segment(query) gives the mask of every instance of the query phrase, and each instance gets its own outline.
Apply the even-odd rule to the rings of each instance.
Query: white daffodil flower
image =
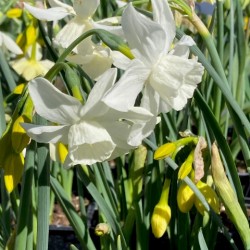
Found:
[[[12,67],[18,74],[23,76],[25,80],[29,81],[33,79],[38,76],[44,76],[54,64],[55,63],[51,61],[46,59],[42,60],[41,46],[40,45],[36,43],[36,44],[29,47],[25,57],[20,58],[12,61],[10,63]],[[32,47],[35,46],[35,55],[36,56],[32,55]]]
[[[126,153],[131,149],[141,144],[141,136],[137,141],[130,137],[134,135],[134,130],[136,130],[152,118],[152,114],[146,110],[140,107],[134,107],[127,112],[120,112],[109,107],[101,101],[106,92],[111,88],[115,81],[117,73],[117,69],[110,69],[104,73],[96,83],[89,95],[86,103],[83,105],[76,99],[59,91],[50,82],[43,78],[37,78],[29,83],[29,92],[34,104],[35,109],[38,114],[48,120],[59,125],[57,126],[43,126],[26,123],[22,125],[30,137],[39,142],[48,143],[54,143],[61,142],[68,145],[68,154],[64,164],[66,168],[77,164],[91,164],[104,161],[109,160]]]
[[[4,47],[6,48],[13,53],[17,55],[23,54],[23,52],[17,44],[7,35],[0,31],[0,47]]]
[[[136,11],[130,2],[126,8],[122,16],[122,26],[125,36],[135,58],[132,60],[116,55],[114,64],[126,71],[103,101],[108,105],[115,108],[115,104],[119,101],[123,104],[116,108],[123,111],[134,105],[137,96],[142,90],[141,106],[146,108],[156,115],[162,112],[167,112],[172,109],[177,110],[181,110],[187,102],[188,98],[191,98],[197,85],[201,81],[204,69],[202,65],[195,59],[189,59],[189,46],[195,45],[191,37],[185,36],[178,42],[172,50],[170,49],[176,33],[175,29],[175,25],[172,13],[166,0],[152,0],[153,10],[153,20],[150,19]]]
[[[54,39],[54,43],[62,48],[66,48],[76,39],[85,32],[95,28],[104,29],[113,32],[117,34],[121,34],[121,27],[113,25],[119,23],[119,19],[114,17],[102,20],[98,22],[93,21],[92,17],[100,3],[100,0],[75,0],[72,6],[64,4],[57,0],[49,0],[50,5],[54,7],[47,9],[42,9],[34,7],[24,3],[25,8],[38,19],[42,20],[53,21],[61,19],[68,15],[75,15],[59,32]],[[92,79],[96,79],[109,68],[111,67],[113,61],[108,48],[103,48],[100,44],[96,44],[91,41],[91,36],[81,43],[73,50],[74,54],[67,57],[67,60],[79,64],[83,69]]]

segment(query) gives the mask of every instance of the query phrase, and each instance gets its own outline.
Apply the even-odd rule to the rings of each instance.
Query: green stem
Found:
[[[223,62],[224,41],[224,23],[223,6],[223,2],[219,1],[217,1],[217,34],[218,46],[217,44],[218,52],[221,63]],[[222,95],[221,91],[218,91],[218,86],[215,86],[215,96],[214,113],[217,120],[218,121],[220,122],[221,114],[221,107]]]
[[[49,223],[50,201],[50,161],[48,153],[48,144],[38,143],[37,146],[37,159],[38,165],[37,163],[38,181],[38,204],[37,209],[38,207],[37,222],[38,226],[37,233],[38,231],[37,238],[37,250],[43,250],[48,248],[48,239]],[[37,115],[37,124],[41,125],[45,125],[46,121],[42,118]]]
[[[34,151],[35,147],[35,143],[33,140],[27,149],[25,161],[24,172],[22,182],[22,188],[21,193],[20,204],[18,213],[17,224],[16,236],[15,245],[15,250],[22,249],[26,249],[27,240],[28,232],[28,225],[31,223],[29,222],[32,218],[30,215],[32,210],[31,197],[32,196],[31,191],[33,177],[34,169],[34,165],[35,153]]]

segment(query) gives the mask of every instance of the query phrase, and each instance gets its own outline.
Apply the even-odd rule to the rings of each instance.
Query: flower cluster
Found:
[[[175,34],[175,22],[167,1],[153,0],[153,20],[137,12],[131,3],[127,5],[123,13],[120,26],[111,26],[115,18],[94,22],[92,16],[99,5],[99,1],[89,1],[75,0],[73,7],[63,4],[57,0],[49,1],[52,8],[46,9],[41,9],[25,4],[25,8],[40,20],[55,21],[70,15],[75,15],[55,37],[54,43],[64,49],[75,39],[85,32],[94,28],[104,29],[115,33],[124,35],[133,55],[132,60],[117,51],[112,51],[100,43],[96,44],[89,38],[82,41],[74,50],[73,56],[69,56],[67,60],[79,63],[92,79],[98,79],[91,91],[85,104],[70,96],[62,93],[44,78],[37,78],[29,82],[29,92],[34,104],[35,110],[38,114],[54,124],[47,126],[34,125],[26,123],[22,124],[29,136],[39,142],[54,143],[62,143],[68,145],[68,154],[64,164],[69,167],[78,164],[91,164],[112,159],[125,153],[141,144],[142,140],[150,134],[159,120],[157,116],[162,112],[167,112],[171,110],[181,110],[192,96],[197,85],[201,80],[203,72],[203,66],[194,59],[189,59],[189,46],[195,45],[190,36],[185,36],[173,46]],[[109,69],[112,63],[117,67],[125,71],[115,84],[117,76],[117,69]],[[141,94],[140,103],[135,103]],[[116,18],[116,22],[120,21]]]

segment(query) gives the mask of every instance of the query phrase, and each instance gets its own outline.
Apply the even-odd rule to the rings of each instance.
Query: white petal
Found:
[[[170,48],[171,44],[175,37],[176,31],[175,21],[174,20],[173,15],[169,6],[167,0],[152,0],[153,12],[153,18],[155,22],[159,23],[164,30],[166,34],[166,48],[167,50]]]
[[[79,119],[80,115],[80,109],[82,108],[82,104],[76,99],[68,95],[64,94],[54,87],[50,82],[43,78],[40,77],[33,80],[29,83],[29,91],[37,113],[48,120],[56,123],[68,125],[68,124],[72,124]]]
[[[111,56],[110,55],[109,50],[108,48],[104,48],[101,46],[95,46],[91,54],[85,55],[87,54],[80,54],[79,49],[78,52],[79,54],[68,56],[67,59],[68,61],[73,62],[79,64],[82,68],[91,78],[96,80],[106,71],[110,68],[111,68],[113,60]]]
[[[112,51],[111,54],[112,57],[114,61],[113,60],[113,65],[120,69],[126,70],[128,67],[131,61],[130,59],[120,52],[118,51]]]
[[[117,75],[117,69],[113,68],[112,68],[108,70],[103,74],[102,74],[98,81],[96,82],[89,95],[86,104],[89,109],[98,103],[103,97],[106,92],[114,85]]]
[[[158,93],[154,90],[148,82],[147,84],[146,82],[145,87],[143,91],[143,94],[141,102],[141,107],[145,108],[146,109],[156,116],[157,115],[159,114],[159,109],[160,97]]]
[[[72,6],[69,5],[64,3],[59,0],[48,0],[50,6],[53,7],[62,7],[68,11],[68,12],[74,14],[75,16],[75,12]]]
[[[186,103],[188,98],[191,98],[195,89],[197,85],[201,81],[204,70],[203,66],[195,60],[187,59],[179,57],[172,55],[167,55],[164,60],[164,67],[163,65],[164,72],[162,71],[162,75],[156,76],[160,71],[158,66],[155,71],[151,75],[150,83],[154,90],[158,92],[163,101],[170,105],[173,109],[178,110],[182,109]]]
[[[156,116],[152,115],[149,111],[143,108],[139,107],[134,107],[133,109],[128,112],[128,114],[132,117],[130,118],[135,124],[132,125],[130,134],[128,138],[128,143],[133,146],[139,146],[142,142],[143,139],[150,135],[155,127],[157,120]],[[134,117],[130,114],[134,113]]]
[[[176,44],[174,48],[169,53],[177,56],[184,57],[188,59],[190,51],[189,48],[190,47],[194,45],[195,45],[195,43],[193,39],[190,36],[184,35]]]
[[[75,0],[73,4],[74,9],[76,13],[76,15],[83,19],[86,19],[92,16],[95,12],[100,3],[100,0]]]
[[[55,63],[47,59],[43,60],[38,62],[46,69],[46,74],[47,72],[47,71],[53,67]]]
[[[153,114],[148,110],[144,108],[140,107],[132,107],[132,108],[127,111],[128,112],[122,113],[120,114],[121,118],[126,120],[131,121],[134,123],[144,123],[150,120],[153,116]]]
[[[47,126],[37,125],[26,123],[22,123],[21,125],[26,131],[29,136],[33,139],[38,142],[47,143],[52,143],[61,142],[67,144],[68,142],[68,138],[69,126]]]
[[[23,3],[25,8],[26,9],[36,18],[43,21],[54,21],[59,20],[69,15],[70,13],[68,10],[62,7],[55,7],[47,9],[43,9],[35,7],[32,6],[26,3]]]
[[[97,29],[102,29],[110,32],[121,37],[124,37],[124,35],[121,25],[120,27],[121,21],[121,17],[112,17],[104,19],[103,19],[99,21],[95,22],[93,22],[93,27]]]
[[[23,52],[20,48],[10,37],[6,35],[2,32],[0,32],[0,46],[4,45],[9,51],[13,52],[13,53],[18,55],[23,54]]]
[[[120,111],[127,111],[132,107],[134,106],[135,102],[136,99],[138,95],[143,88],[145,82],[150,72],[141,62],[135,59],[136,60],[132,60],[130,65],[121,78],[107,94],[103,99],[104,103],[111,107]]]
[[[73,163],[74,164],[87,164],[87,165],[95,163],[104,161],[109,158],[115,147],[115,145],[107,131],[96,122],[92,121],[93,122],[82,122],[79,124],[72,125],[69,132],[69,142],[68,146],[69,152],[69,156]]]
[[[159,109],[159,113],[167,113],[172,110],[172,106],[166,102],[161,99],[160,102]]]
[[[139,146],[142,142],[142,140],[149,136],[152,132],[154,130],[155,126],[158,122],[158,120],[156,116],[153,116],[148,122],[144,123],[139,123],[132,126],[131,132],[128,138],[128,143],[133,146]]]
[[[63,47],[64,48],[66,48],[75,40],[81,35],[85,32],[93,28],[92,23],[87,20],[83,20],[78,18],[79,17],[75,17],[68,23],[64,26],[56,36],[54,40],[54,43]],[[87,40],[90,40],[90,38],[85,39]],[[85,44],[85,40],[83,41]]]
[[[122,18],[122,25],[124,32],[126,38],[128,42],[130,47],[133,51],[135,57],[141,59],[146,65],[150,65],[155,62],[158,58],[160,54],[164,52],[166,44],[166,36],[165,32],[159,24],[153,21],[141,14],[135,10],[131,3],[130,3],[123,13]]]
[[[108,121],[105,123],[103,123],[104,126],[110,135],[112,139],[112,140],[117,146],[121,148],[126,149],[125,151],[127,152],[132,148],[127,142],[128,137],[130,133],[131,127],[128,123],[119,121]]]

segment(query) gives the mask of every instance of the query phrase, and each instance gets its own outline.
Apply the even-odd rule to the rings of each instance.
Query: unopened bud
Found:
[[[6,12],[6,16],[9,18],[17,18],[21,17],[23,12],[22,9],[18,8],[13,8],[11,9]]]
[[[18,85],[14,88],[13,93],[13,94],[17,94],[18,95],[22,94],[23,91],[26,85],[26,84],[23,83]]]
[[[201,181],[199,181],[196,185],[199,190],[203,195],[208,203],[216,213],[219,213],[219,208],[220,206],[218,197],[214,190],[207,184]],[[206,210],[204,206],[198,198],[196,196],[195,201],[195,205],[200,214],[204,215]]]
[[[166,179],[163,187],[160,199],[157,205],[155,206],[151,220],[151,223],[152,231],[155,237],[158,238],[162,237],[165,232],[166,232],[169,222],[171,218],[171,209],[168,204],[168,198],[170,186],[170,179]]]
[[[58,154],[58,158],[60,162],[61,163],[63,164],[65,160],[67,155],[68,155],[68,150],[67,146],[62,143],[59,142],[57,145]]]
[[[9,193],[11,193],[20,181],[21,178],[23,173],[24,163],[24,158],[22,154],[18,154],[13,152],[13,153],[8,154],[4,163],[4,180],[6,188]]]
[[[181,166],[178,173],[178,179],[183,179],[190,173],[192,169],[192,165],[194,160],[194,152],[193,149],[187,158]]]
[[[212,160],[211,164],[213,177],[215,186],[218,193],[222,201],[225,208],[226,213],[235,226],[241,238],[246,249],[250,249],[250,230],[248,221],[239,203],[235,193],[234,193],[233,189],[230,184],[225,173],[224,169],[219,153],[218,149],[215,143],[212,146]]]
[[[100,223],[96,225],[95,229],[95,233],[97,236],[101,236],[106,235],[110,233],[110,228],[108,224],[104,223]]]
[[[157,160],[163,159],[167,157],[172,155],[177,148],[175,143],[171,142],[170,142],[168,143],[167,143],[161,146],[155,151],[154,155],[154,159]]]
[[[191,209],[194,204],[195,199],[195,195],[191,188],[185,183],[183,181],[180,186],[177,193],[177,203],[179,208],[182,213],[188,213]]]
[[[165,232],[166,232],[171,216],[171,210],[168,204],[161,204],[159,203],[155,206],[151,220],[152,231],[155,237],[158,238],[162,237]]]
[[[25,115],[20,115],[16,120],[13,125],[11,137],[12,142],[12,146],[14,150],[17,154],[21,153],[23,150],[28,144],[30,140],[30,139],[26,132],[20,124],[21,123],[30,123],[31,121],[31,119]]]

